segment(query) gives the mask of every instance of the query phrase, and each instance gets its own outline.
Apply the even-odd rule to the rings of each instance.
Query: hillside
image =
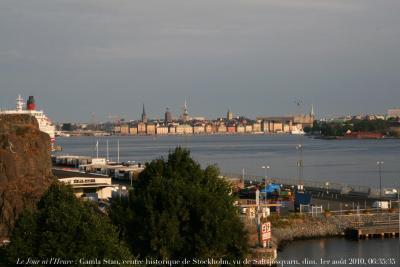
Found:
[[[28,207],[33,208],[36,202],[54,179],[51,172],[50,147],[50,139],[48,135],[40,131],[36,119],[27,115],[0,115],[0,239],[7,238],[12,230],[15,222],[22,210]]]

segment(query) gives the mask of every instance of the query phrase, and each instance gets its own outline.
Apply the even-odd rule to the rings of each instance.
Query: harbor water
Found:
[[[400,139],[380,140],[324,140],[288,135],[210,135],[208,136],[126,136],[57,138],[57,144],[63,146],[63,151],[58,154],[67,154],[91,156],[96,156],[96,143],[99,139],[99,157],[106,157],[106,140],[109,140],[109,156],[112,161],[117,159],[117,139],[120,144],[120,161],[146,162],[161,156],[165,156],[177,146],[188,147],[193,157],[204,166],[217,163],[222,172],[241,174],[244,167],[246,174],[263,176],[265,171],[261,167],[266,165],[271,166],[267,173],[268,177],[290,179],[297,179],[297,162],[300,156],[296,146],[303,142],[304,180],[342,183],[348,185],[361,185],[379,189],[379,177],[377,161],[383,161],[382,172],[382,188],[400,188]]]
[[[284,263],[278,266],[339,266],[347,266],[351,265],[360,266],[400,266],[400,242],[399,238],[375,239],[352,241],[341,238],[333,238],[331,239],[302,240],[289,243],[283,247],[282,251],[278,252],[278,260]]]

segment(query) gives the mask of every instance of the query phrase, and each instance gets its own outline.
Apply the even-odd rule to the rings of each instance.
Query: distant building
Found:
[[[387,113],[387,117],[390,118],[400,118],[400,108],[396,108],[398,109],[389,109]]]
[[[156,134],[159,135],[165,135],[169,134],[169,130],[168,126],[157,126],[156,129]]]
[[[261,127],[262,129],[261,124],[262,123],[257,122],[253,124],[253,132],[258,133],[262,132]]]
[[[193,126],[193,133],[196,134],[201,134],[205,132],[205,128],[204,125],[197,125]]]
[[[229,110],[231,109],[228,109],[227,116],[227,120],[230,121],[233,119],[233,113]]]
[[[137,126],[137,133],[140,135],[145,135],[146,133],[146,123],[142,122],[139,122]]]
[[[173,122],[172,121],[172,115],[168,107],[167,106],[166,111],[164,115],[164,120],[165,124]]]
[[[182,121],[184,122],[188,122],[189,120],[189,115],[187,105],[187,103],[185,99],[184,107],[184,111],[182,117]]]
[[[174,125],[172,125],[168,127],[169,129],[169,134],[176,134],[176,126]]]
[[[220,133],[226,133],[227,131],[227,127],[225,126],[227,125],[221,124],[217,127],[217,132]]]
[[[265,133],[269,133],[269,122],[267,121],[262,121],[261,124],[261,131]]]
[[[137,135],[138,133],[137,125],[130,127],[129,130],[129,134],[132,135]]]
[[[129,125],[127,124],[123,125],[121,125],[120,132],[122,135],[129,135]]]
[[[213,129],[212,124],[208,123],[210,124],[206,124],[205,127],[205,133],[211,134],[212,132],[213,134]]]
[[[113,131],[115,134],[120,134],[121,132],[121,126],[114,126]]]
[[[176,126],[176,134],[193,134],[193,127],[189,125],[185,124],[181,125]]]
[[[252,125],[249,124],[245,126],[245,132],[248,133],[249,133],[253,131],[253,129]]]
[[[152,123],[148,123],[146,129],[146,134],[149,135],[155,135],[156,133],[156,125]]]
[[[227,132],[230,133],[236,133],[236,126],[234,125],[229,126],[227,128]]]
[[[236,127],[236,132],[239,133],[244,133],[245,131],[245,127],[243,125],[239,125],[239,123]]]
[[[257,120],[263,121],[264,128],[263,129],[264,132],[277,133],[290,133],[296,129],[303,129],[308,126],[308,127],[312,127],[315,119],[315,115],[312,115],[313,109],[312,112],[308,115],[283,116],[279,117],[257,117]]]

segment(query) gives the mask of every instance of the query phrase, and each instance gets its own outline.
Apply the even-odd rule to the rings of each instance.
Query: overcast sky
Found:
[[[284,115],[296,112],[295,99],[304,101],[304,110],[308,112],[312,102],[319,117],[353,113],[386,113],[387,109],[400,106],[400,0],[94,0],[0,0],[0,108],[13,108],[17,94],[35,95],[38,105],[55,121],[90,121],[90,113],[95,113],[97,120],[105,121],[109,115],[120,115],[128,119],[139,119],[142,101],[150,118],[161,117],[168,105],[175,116],[180,112],[186,98],[191,115],[213,118],[225,115],[228,108],[237,114],[253,117],[264,115]]]

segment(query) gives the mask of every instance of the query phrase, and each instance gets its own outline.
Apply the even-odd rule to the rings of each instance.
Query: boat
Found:
[[[302,130],[304,129],[300,129],[296,128],[292,130],[291,133],[293,135],[303,135],[306,133]]]
[[[47,133],[50,136],[52,148],[53,151],[55,140],[55,127],[49,118],[45,115],[43,110],[36,110],[35,100],[33,96],[29,96],[29,97],[25,106],[24,101],[20,94],[17,99],[16,108],[15,110],[0,110],[0,115],[5,114],[27,114],[35,117],[38,123],[39,129],[43,132]]]

